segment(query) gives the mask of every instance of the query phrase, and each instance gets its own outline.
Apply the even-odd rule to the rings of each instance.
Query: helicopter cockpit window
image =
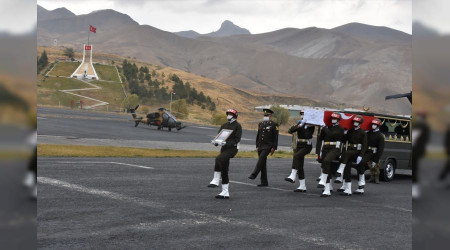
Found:
[[[386,139],[391,141],[408,142],[410,141],[410,132],[411,126],[410,121],[399,120],[393,119],[382,119],[382,124],[380,128],[380,131],[384,134]]]

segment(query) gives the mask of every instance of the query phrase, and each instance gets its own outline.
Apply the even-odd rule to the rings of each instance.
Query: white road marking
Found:
[[[258,224],[242,220],[209,214],[199,211],[195,211],[187,209],[173,209],[168,211],[174,213],[192,216],[201,220],[199,221],[216,222],[228,224],[235,226],[240,226],[247,227],[258,230],[263,232],[286,237],[287,236],[293,239],[316,245],[342,249],[343,248],[358,249],[362,247],[356,245],[332,241],[326,241],[325,238],[319,236],[317,237],[298,232],[293,232],[288,230],[273,228]],[[128,196],[113,192],[97,189],[89,188],[79,185],[46,177],[38,177],[37,180],[39,183],[68,189],[74,191],[85,193],[102,197],[120,201],[132,203],[151,208],[158,208],[163,209],[167,206],[157,202],[152,202],[142,199]]]
[[[43,120],[47,119],[48,118],[41,117],[37,117],[38,120],[42,119]]]
[[[218,129],[216,128],[207,127],[197,126],[188,126],[190,127],[203,129],[216,130]]]
[[[347,199],[345,200],[348,201],[362,204],[367,205],[379,206],[384,208],[396,210],[405,212],[409,212],[412,213],[412,210],[410,209],[399,207],[392,206],[388,205],[381,205],[367,202],[359,200],[355,200],[347,197],[342,197]],[[267,186],[269,187],[261,187],[261,188],[274,190],[288,192],[293,192],[293,188],[292,190],[290,190],[279,188],[273,187]],[[254,184],[247,183],[236,181],[232,181],[230,180],[229,182],[243,185],[256,187],[256,185]],[[318,197],[318,195],[317,194],[305,193],[301,193],[301,195],[314,196]]]
[[[61,161],[63,162],[58,162],[56,163],[67,164],[90,164],[94,163],[99,164],[112,164],[128,166],[140,168],[147,169],[154,169],[153,167],[149,167],[145,166],[131,164],[118,162],[110,162],[92,161]]]

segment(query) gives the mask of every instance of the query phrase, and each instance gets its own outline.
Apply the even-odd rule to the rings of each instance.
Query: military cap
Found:
[[[264,115],[270,115],[274,113],[272,110],[268,109],[263,109]]]

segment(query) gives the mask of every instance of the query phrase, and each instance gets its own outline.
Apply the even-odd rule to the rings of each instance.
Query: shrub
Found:
[[[289,111],[286,109],[277,105],[276,106],[272,106],[271,109],[274,113],[272,116],[272,120],[280,124],[281,125],[288,123],[290,115]]]
[[[211,121],[212,124],[217,125],[221,125],[227,122],[228,121],[227,118],[226,114],[221,112],[217,112],[213,114]]]
[[[175,111],[177,116],[178,117],[182,119],[187,117],[189,113],[188,111],[187,104],[185,99],[182,99],[172,102],[172,111]]]

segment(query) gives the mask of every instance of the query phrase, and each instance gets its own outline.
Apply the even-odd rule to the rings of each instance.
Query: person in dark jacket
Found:
[[[231,135],[223,142],[219,145],[222,146],[220,153],[215,160],[214,176],[208,187],[218,187],[221,177],[222,181],[222,192],[215,198],[224,199],[229,199],[229,179],[228,175],[230,159],[235,157],[238,152],[239,144],[241,139],[242,133],[242,127],[236,120],[238,116],[238,112],[234,109],[230,109],[226,111],[228,121],[219,128],[219,133],[224,129],[232,131]],[[215,146],[219,146],[218,142],[212,141]]]
[[[285,180],[292,183],[295,183],[296,176],[298,175],[299,183],[299,187],[293,191],[296,192],[306,192],[306,188],[304,170],[304,160],[305,156],[311,152],[312,148],[312,139],[315,128],[314,126],[306,124],[306,120],[304,118],[304,112],[303,109],[300,113],[300,119],[297,124],[291,127],[288,131],[290,134],[297,133],[297,142],[296,149],[293,155],[292,168],[290,176],[286,177]]]
[[[445,139],[445,145],[447,157],[446,165],[442,171],[439,177],[439,178],[441,181],[445,180],[446,177],[450,171],[450,124],[448,124]]]
[[[330,182],[331,176],[331,165],[333,160],[337,160],[341,154],[342,145],[345,141],[345,132],[344,128],[339,125],[339,121],[341,117],[340,113],[334,112],[331,116],[331,125],[322,129],[318,138],[317,139],[316,152],[318,155],[318,159],[322,164],[322,172],[318,186],[318,188],[324,188],[323,192],[321,197],[328,197],[332,194],[330,192],[331,186]]]
[[[341,158],[341,163],[337,172],[341,179],[342,177],[342,170],[344,170],[344,176],[345,180],[344,189],[341,195],[345,195],[349,196],[352,195],[351,186],[351,166],[354,161],[358,165],[357,170],[359,178],[358,185],[358,189],[354,192],[357,194],[363,194],[364,192],[365,179],[364,176],[364,170],[361,169],[360,165],[362,158],[366,151],[367,147],[367,136],[365,131],[361,129],[361,125],[363,122],[363,116],[358,115],[353,118],[353,127],[347,132],[346,137],[346,150],[343,151]],[[342,188],[338,190],[339,192]]]
[[[379,184],[379,176],[380,174],[379,163],[382,153],[383,155],[384,149],[385,138],[379,129],[381,125],[381,120],[377,119],[373,119],[371,123],[371,130],[367,133],[368,143],[368,148],[361,162],[362,167],[368,166],[370,169],[371,177],[368,182]]]
[[[258,126],[258,130],[256,140],[256,146],[258,154],[258,161],[252,173],[248,178],[254,180],[261,171],[261,183],[257,186],[262,187],[268,186],[267,169],[267,158],[269,154],[272,155],[277,149],[278,143],[279,125],[275,122],[272,121],[272,117],[273,111],[269,109],[264,109],[264,121],[260,122]]]
[[[416,116],[413,121],[412,134],[412,172],[413,178],[412,183],[412,198],[415,199],[420,197],[420,191],[418,174],[419,162],[426,152],[426,146],[429,140],[430,134],[430,130],[428,125],[426,121],[426,114],[424,111],[420,111],[416,113]]]

